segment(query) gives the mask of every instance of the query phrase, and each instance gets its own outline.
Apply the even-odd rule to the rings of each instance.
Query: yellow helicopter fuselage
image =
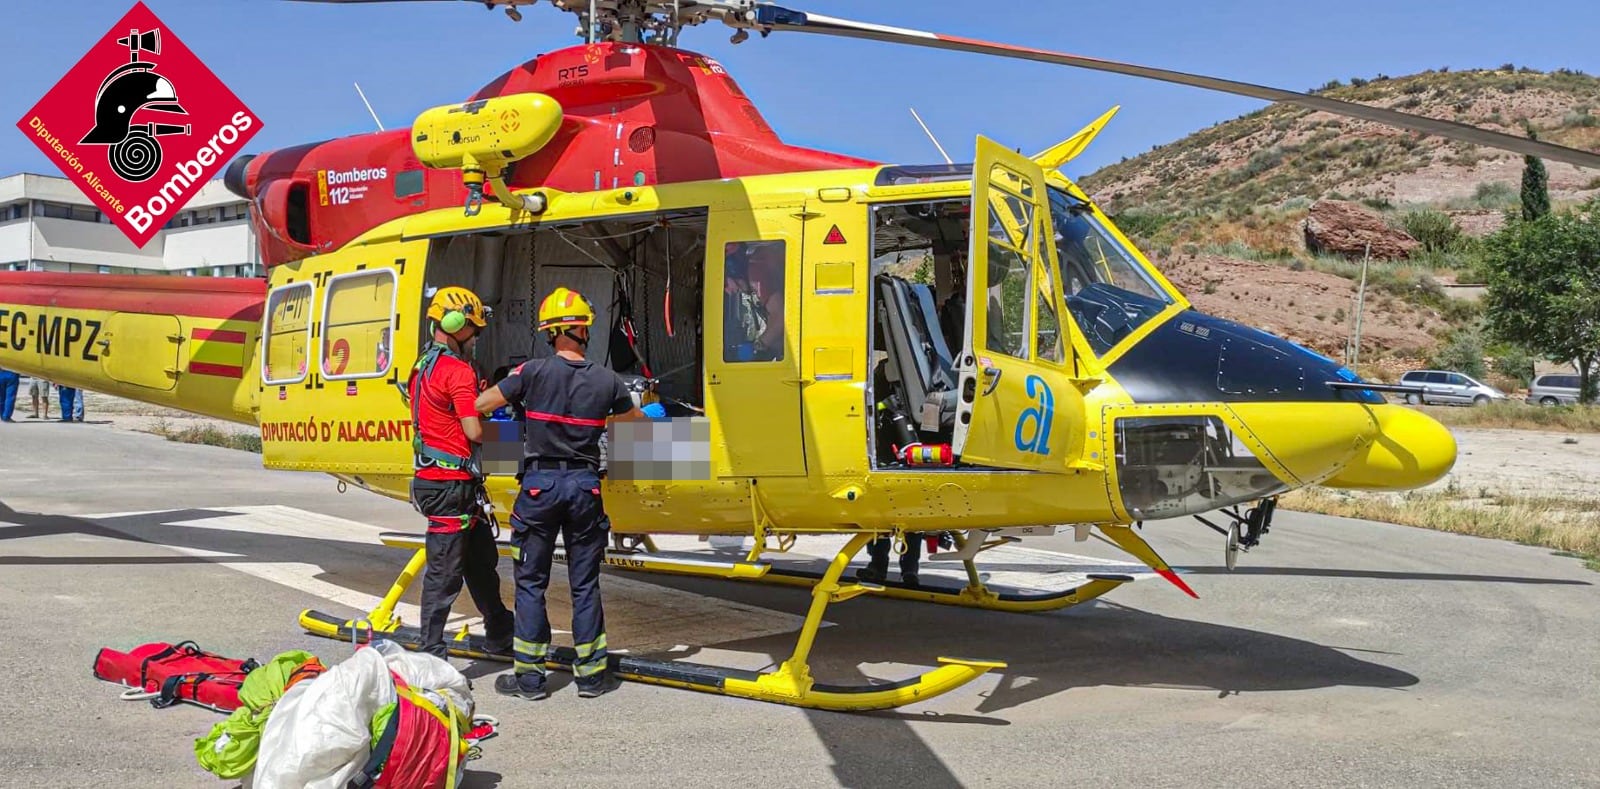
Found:
[[[413,459],[411,414],[397,391],[428,338],[422,309],[430,289],[453,283],[484,286],[502,332],[525,333],[518,357],[539,356],[522,296],[487,284],[518,264],[503,252],[510,239],[525,235],[530,250],[542,248],[533,234],[698,216],[697,277],[678,284],[680,327],[698,336],[698,388],[704,416],[675,420],[703,425],[669,442],[659,427],[656,441],[699,456],[680,471],[645,479],[612,473],[605,482],[605,502],[616,533],[748,534],[753,527],[792,532],[977,529],[1076,523],[1114,524],[1192,514],[1318,482],[1363,487],[1415,487],[1441,475],[1453,460],[1453,441],[1425,417],[1373,402],[1261,397],[1141,399],[1117,378],[1117,362],[1191,309],[1188,302],[1069,181],[982,139],[972,178],[884,177],[888,168],[822,171],[570,193],[541,190],[545,208],[537,217],[489,201],[476,216],[445,208],[389,221],[338,249],[273,267],[265,284],[265,309],[215,308],[216,296],[195,297],[208,308],[167,314],[0,302],[0,364],[86,388],[259,426],[267,468],[323,472],[396,499],[407,499]],[[874,261],[896,206],[962,205],[989,237],[955,245],[971,259],[962,347],[947,351],[964,388],[953,439],[961,464],[943,465],[952,448],[933,446],[932,464],[885,463],[875,449],[873,362],[885,352]],[[1071,198],[1127,261],[1141,269],[1165,305],[1132,330],[1097,345],[1070,316],[1073,288],[1052,244],[1048,194]],[[781,353],[766,359],[728,359],[723,285],[735,246],[779,241],[782,264],[771,312],[781,311]],[[570,265],[606,263],[569,236],[563,258],[527,262],[539,294],[565,284]],[[487,482],[502,518],[509,514],[517,480],[503,465]],[[1175,446],[1180,454],[1228,444],[1243,450],[1224,458],[1133,458]],[[1409,430],[1424,456],[1392,457],[1378,437]],[[490,439],[515,446],[517,422],[488,422]],[[1024,279],[1026,291],[986,281],[1008,265]],[[482,344],[476,362],[485,381],[504,356],[486,360]],[[1008,322],[997,316],[1006,299],[1025,307]],[[963,289],[939,271],[940,298]],[[245,286],[227,295],[231,304],[250,300]],[[987,340],[991,324],[1013,340]],[[1113,276],[1103,250],[1096,265]],[[597,323],[594,355],[606,335]],[[655,302],[634,310],[662,312]]]

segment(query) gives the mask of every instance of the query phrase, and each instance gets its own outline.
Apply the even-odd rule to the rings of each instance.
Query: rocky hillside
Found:
[[[1523,157],[1288,105],[1274,105],[1103,168],[1079,182],[1200,308],[1274,331],[1340,357],[1352,329],[1355,285],[1363,243],[1372,240],[1374,257],[1363,325],[1363,361],[1399,356],[1398,364],[1426,361],[1475,319],[1476,304],[1450,298],[1448,285],[1474,281],[1479,260],[1475,239],[1500,227],[1504,210],[1517,208]],[[1496,70],[1426,72],[1412,76],[1330,83],[1317,92],[1336,98],[1522,134],[1531,126],[1543,140],[1600,151],[1600,78],[1572,71],[1541,73],[1508,65]],[[1600,196],[1600,173],[1546,160],[1552,202],[1559,206]]]
[[[1081,186],[1112,212],[1139,210],[1175,211],[1220,209],[1237,216],[1260,208],[1284,208],[1296,198],[1311,200],[1327,197],[1369,198],[1379,202],[1467,207],[1480,197],[1480,184],[1519,184],[1523,159],[1516,155],[1289,105],[1276,105],[1217,125],[1141,155],[1101,169],[1082,180]],[[1433,71],[1402,78],[1379,77],[1316,91],[1331,98],[1384,107],[1520,135],[1530,123],[1542,139],[1576,148],[1600,148],[1600,79],[1576,72],[1541,73],[1505,68],[1494,71]],[[1561,163],[1547,162],[1553,199],[1559,203],[1600,194],[1600,174]]]

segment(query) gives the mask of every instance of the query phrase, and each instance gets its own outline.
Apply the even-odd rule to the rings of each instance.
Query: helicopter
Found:
[[[1588,167],[1600,167],[1600,155],[1447,121],[1227,80],[817,15],[753,0],[553,0],[552,7],[579,15],[582,44],[540,55],[498,76],[465,100],[424,110],[412,125],[235,158],[223,181],[246,200],[267,274],[260,280],[0,272],[0,365],[85,388],[259,427],[265,468],[327,473],[347,485],[406,501],[412,472],[410,413],[397,393],[428,335],[424,305],[438,287],[467,286],[495,312],[473,359],[486,383],[551,350],[533,337],[533,304],[559,285],[593,296],[598,357],[690,433],[688,461],[621,460],[663,436],[661,423],[627,425],[656,438],[628,438],[612,426],[604,494],[616,544],[606,560],[614,568],[806,586],[812,599],[792,656],[765,673],[614,653],[613,670],[624,679],[805,707],[855,711],[902,706],[948,692],[1005,663],[942,657],[938,668],[896,683],[844,686],[816,682],[808,662],[826,607],[864,594],[1014,612],[1083,604],[1135,579],[1129,573],[1090,573],[1074,588],[1033,594],[995,592],[977,570],[985,552],[1061,526],[1111,542],[1190,596],[1198,596],[1144,539],[1144,524],[1192,516],[1223,535],[1228,567],[1269,532],[1278,496],[1303,486],[1402,491],[1433,483],[1453,466],[1457,446],[1446,427],[1383,396],[1415,389],[1367,382],[1335,361],[1265,332],[1199,312],[1062,170],[1108,126],[1115,107],[1056,145],[1028,157],[980,135],[970,164],[888,164],[784,143],[720,62],[677,46],[683,29],[720,21],[739,41],[785,31],[840,36],[1098,69],[1278,101]],[[870,583],[845,578],[851,559],[873,539],[944,535],[968,576],[965,585]],[[358,620],[303,610],[298,623],[320,637],[421,642],[393,609],[425,562],[418,536],[384,538],[414,553],[379,606]],[[502,527],[517,491],[518,422],[485,422],[485,482]],[[722,562],[658,548],[656,540],[676,535],[754,538],[747,555]],[[845,540],[821,569],[798,571],[767,558],[822,536]],[[505,660],[465,628],[447,643],[457,656]],[[769,307],[757,332],[735,318],[737,299],[754,291]],[[932,285],[894,273],[906,258],[932,260]],[[471,0],[519,21],[528,0]],[[556,649],[551,667],[569,667],[573,651]]]

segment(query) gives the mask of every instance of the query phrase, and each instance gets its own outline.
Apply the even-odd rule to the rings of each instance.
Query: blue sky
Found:
[[[809,1],[790,8],[1199,73],[1299,90],[1354,76],[1401,75],[1436,67],[1492,68],[1506,62],[1547,70],[1564,66],[1600,75],[1600,4],[1592,0],[1539,0],[1537,18],[1527,13],[1532,4],[1482,0],[1356,0],[1317,4],[1262,0],[1067,2],[1060,0]],[[686,31],[681,44],[719,59],[786,141],[894,162],[932,162],[940,159],[906,108],[914,106],[956,160],[970,159],[974,136],[980,133],[1030,153],[1060,140],[1116,103],[1124,108],[1091,149],[1067,168],[1073,177],[1265,105],[1260,101],[1181,86],[1058,66],[848,39],[781,33],[733,46],[720,23]],[[539,53],[575,43],[576,18],[542,3],[524,11],[521,24],[466,2],[396,2],[340,6],[275,0],[146,0],[149,5],[265,123],[248,148],[254,152],[375,129],[352,84],[358,81],[387,128],[408,125],[423,108],[460,100],[503,71]],[[6,2],[10,44],[0,50],[0,102],[7,128],[0,150],[0,173],[57,171],[13,124],[129,8],[132,0],[73,0],[69,3]]]

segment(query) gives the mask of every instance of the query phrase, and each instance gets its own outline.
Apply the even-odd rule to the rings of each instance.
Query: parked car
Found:
[[[1532,382],[1526,402],[1536,404],[1547,406],[1576,404],[1579,396],[1580,376],[1575,374],[1544,374],[1536,377]]]
[[[1406,402],[1412,404],[1484,405],[1495,400],[1505,400],[1509,397],[1503,392],[1462,373],[1437,370],[1418,370],[1405,373],[1400,380],[1401,385],[1425,387],[1423,394],[1410,393],[1406,394]]]

